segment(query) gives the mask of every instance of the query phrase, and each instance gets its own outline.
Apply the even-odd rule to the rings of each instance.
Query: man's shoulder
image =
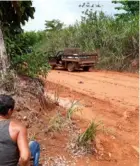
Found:
[[[14,120],[12,119],[10,123],[11,127],[14,128],[21,130],[26,129],[26,126],[18,120]]]
[[[16,120],[10,120],[9,132],[11,137],[14,142],[17,142],[18,136],[23,135],[27,133],[27,130],[25,126],[24,127],[24,123],[23,125],[20,121]]]

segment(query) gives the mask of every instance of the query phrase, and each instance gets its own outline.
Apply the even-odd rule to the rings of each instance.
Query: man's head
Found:
[[[1,96],[0,94],[0,116],[11,116],[12,113],[14,109],[15,103],[15,101],[11,96],[2,94]]]

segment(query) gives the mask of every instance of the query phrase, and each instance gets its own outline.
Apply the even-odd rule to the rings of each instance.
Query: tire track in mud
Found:
[[[130,107],[130,109],[133,109],[138,106],[138,78],[136,77],[123,76],[120,75],[119,81],[119,83],[117,78],[113,79],[115,78],[114,74],[113,76],[106,73],[105,73],[101,75],[100,73],[88,72],[71,73],[63,71],[52,71],[50,75],[49,73],[48,80],[49,80],[60,84],[71,88],[81,93],[87,94],[92,97],[103,100],[104,101],[111,102],[115,105],[119,106],[120,105],[126,107]],[[103,76],[106,75],[106,77]],[[122,76],[122,81],[121,79]]]
[[[86,72],[84,72],[84,74],[86,73],[87,75],[88,76],[81,75],[81,71],[79,74],[72,73],[68,73],[64,72],[65,75],[69,75],[78,77],[84,79],[85,79],[91,82],[99,82],[111,84],[117,86],[121,86],[127,88],[128,88],[128,84],[127,86],[121,83],[123,81],[119,78],[118,77],[116,81],[116,78],[111,78],[107,76],[98,76],[99,78],[96,77],[92,78],[94,76],[89,77],[89,73]],[[131,79],[131,81],[129,87],[130,88],[138,90],[138,81],[137,84],[135,80],[133,80],[133,83]],[[124,82],[130,81],[129,80],[129,76],[127,80],[124,80]],[[108,79],[110,81],[108,81],[104,79]],[[117,83],[114,82],[117,81]]]

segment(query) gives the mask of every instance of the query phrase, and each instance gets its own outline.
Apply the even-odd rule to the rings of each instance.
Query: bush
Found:
[[[34,32],[29,32],[13,35],[15,36],[10,35],[5,37],[5,41],[7,50],[8,55],[9,54],[11,62],[11,68],[14,68],[17,72],[18,73],[23,75],[27,75],[31,77],[36,77],[39,75],[47,76],[46,75],[48,71],[49,71],[50,67],[47,60],[46,54],[42,51],[43,52],[38,52],[36,49],[36,45],[40,43],[43,40],[45,32],[36,32],[32,31]]]
[[[139,28],[138,24],[139,16],[133,16],[128,20],[118,19],[113,18],[115,17],[108,16],[101,12],[95,15],[94,11],[93,13],[88,14],[81,22],[76,22],[74,25],[66,27],[59,31],[46,32],[46,37],[41,45],[40,49],[48,52],[52,52],[54,55],[57,51],[62,50],[66,47],[80,47],[84,51],[94,51],[99,50],[100,54],[99,64],[97,66],[98,69],[104,69],[121,71],[126,70],[130,67],[131,60],[138,58],[139,52],[138,47],[139,49],[139,34],[138,36]]]
[[[103,12],[98,12],[100,13],[90,11],[86,11],[83,18],[81,22],[77,22],[73,25],[57,30],[50,31],[30,32],[23,33],[15,36],[5,38],[8,53],[11,58],[13,66],[19,61],[28,63],[28,71],[25,72],[30,75],[40,73],[45,67],[45,71],[49,69],[48,64],[46,60],[48,56],[55,55],[57,51],[63,50],[65,48],[78,47],[85,51],[98,51],[99,55],[99,62],[96,67],[98,69],[103,69],[121,71],[127,70],[132,71],[132,60],[136,60],[138,64],[139,50],[139,16],[135,15],[136,16],[130,16],[128,20],[124,19],[117,19],[113,17],[105,15]],[[29,61],[29,57],[33,59]],[[138,67],[134,69],[138,71]]]
[[[18,57],[13,58],[13,66],[16,71],[20,74],[25,75],[32,77],[36,77],[40,75],[41,75],[45,77],[46,77],[47,74],[50,68],[50,67],[47,61],[46,54],[33,51],[33,52],[29,54],[25,54],[21,56],[16,56]]]

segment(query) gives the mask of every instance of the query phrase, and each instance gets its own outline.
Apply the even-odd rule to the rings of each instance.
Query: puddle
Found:
[[[95,112],[90,108],[86,108],[82,103],[79,102],[81,101],[75,100],[73,101],[68,98],[60,97],[56,98],[58,97],[54,94],[47,91],[46,94],[46,96],[52,100],[52,101],[57,102],[58,102],[59,105],[67,110],[72,107],[72,109],[76,109],[81,110],[74,113],[79,116],[80,116],[80,117],[91,121],[92,120],[96,118],[97,118],[97,116]],[[74,102],[76,104],[73,104]],[[73,105],[73,108],[72,106]]]
[[[59,97],[60,98],[57,97],[52,93],[47,92],[47,96],[52,100],[55,102],[58,102],[60,106],[64,107],[62,108],[70,109],[68,108],[72,107],[73,104],[73,109],[77,109],[75,108],[82,109],[84,107],[80,102],[76,100],[72,101],[67,98]]]

